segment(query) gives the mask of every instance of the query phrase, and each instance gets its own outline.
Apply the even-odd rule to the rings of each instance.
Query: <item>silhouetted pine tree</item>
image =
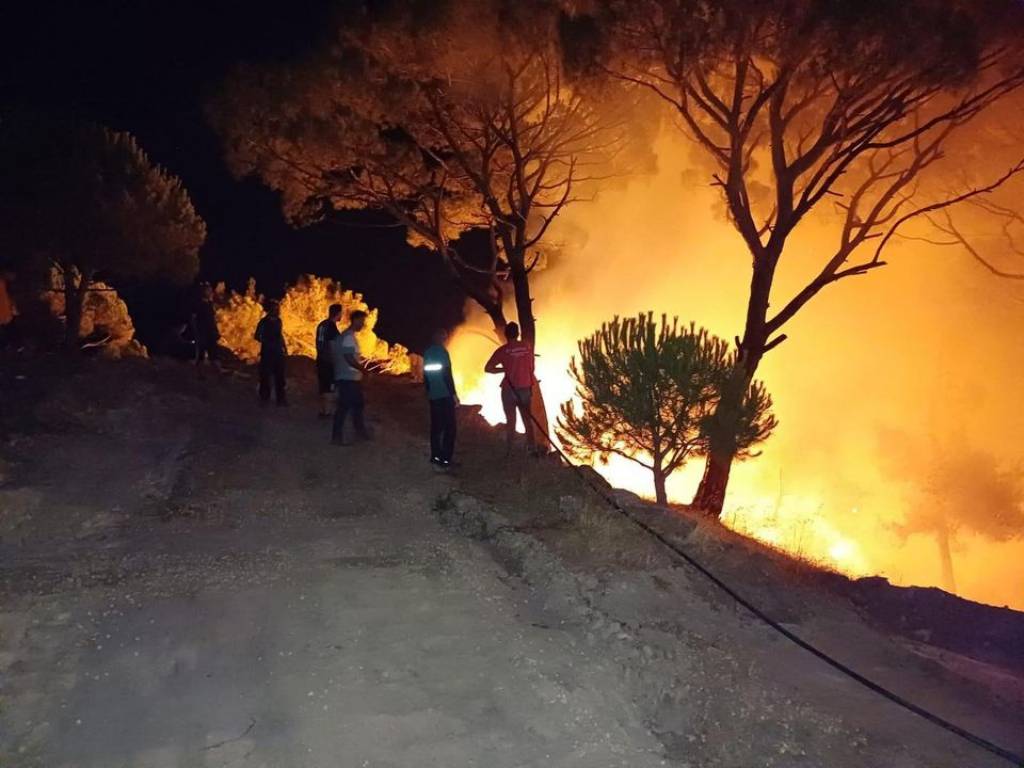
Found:
[[[57,275],[55,288],[64,292],[66,319],[66,343],[73,346],[78,340],[84,296],[101,277],[148,277],[184,281],[190,279],[198,269],[198,253],[207,232],[180,180],[151,162],[132,135],[94,124],[3,113],[0,117],[0,253],[24,278],[41,277],[54,271]]]
[[[740,456],[748,456],[752,447],[766,439],[776,425],[767,391],[758,380],[748,384],[736,373],[735,354],[726,342],[693,325],[681,328],[676,317],[670,323],[664,315],[658,323],[650,313],[624,319],[616,317],[579,344],[579,354],[569,364],[582,406],[578,412],[571,401],[563,404],[556,430],[565,448],[578,460],[606,462],[612,454],[622,456],[652,471],[657,501],[667,503],[665,480],[691,457],[706,455],[711,448],[727,444]],[[711,419],[723,397],[737,387],[743,390],[731,400],[740,404],[727,419]]]

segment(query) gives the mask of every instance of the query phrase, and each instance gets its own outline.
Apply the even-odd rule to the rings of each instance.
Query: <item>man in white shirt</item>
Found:
[[[365,425],[363,416],[364,402],[362,387],[363,374],[368,370],[362,358],[356,334],[365,327],[366,313],[359,310],[351,312],[349,328],[329,342],[337,401],[332,432],[332,443],[336,445],[350,445],[352,441],[344,439],[344,426],[347,415],[351,414],[356,435],[359,439],[366,440],[370,439],[370,434]]]

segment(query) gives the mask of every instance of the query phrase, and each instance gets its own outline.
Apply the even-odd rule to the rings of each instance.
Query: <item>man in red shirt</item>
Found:
[[[485,373],[504,373],[501,385],[501,393],[506,422],[506,437],[508,451],[512,449],[516,428],[516,414],[518,410],[525,428],[528,451],[535,450],[534,430],[530,410],[532,388],[535,381],[534,372],[534,351],[531,345],[519,339],[520,330],[517,323],[509,322],[505,328],[506,343],[495,351],[485,366]]]

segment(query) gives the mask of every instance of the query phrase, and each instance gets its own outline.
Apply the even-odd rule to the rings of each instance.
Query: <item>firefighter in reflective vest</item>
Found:
[[[433,337],[433,343],[424,351],[423,358],[424,383],[430,407],[430,437],[431,463],[442,469],[448,469],[452,464],[456,435],[456,410],[458,400],[452,373],[451,359],[446,348],[448,333],[443,330],[437,330]]]

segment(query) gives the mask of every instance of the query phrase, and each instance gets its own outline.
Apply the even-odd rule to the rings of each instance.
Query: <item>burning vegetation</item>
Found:
[[[1023,319],[1009,283],[984,281],[1021,275],[1017,269],[1024,68],[1019,3],[885,0],[866,4],[805,0],[597,0],[578,4],[466,0],[397,10],[382,6],[339,30],[334,42],[297,63],[238,69],[210,109],[236,174],[256,174],[281,193],[285,212],[297,225],[315,221],[329,209],[368,208],[388,212],[414,242],[437,252],[470,297],[471,320],[455,339],[452,354],[460,393],[494,422],[503,419],[497,386],[480,375],[502,321],[515,316],[536,349],[542,400],[583,409],[567,366],[577,346],[611,314],[668,313],[735,342],[734,372],[745,386],[761,379],[773,396],[779,426],[757,460],[734,466],[742,451],[725,427],[737,404],[721,397],[708,418],[727,439],[708,447],[704,469],[687,465],[665,479],[664,497],[701,510],[752,536],[852,574],[881,573],[900,583],[941,583],[943,567],[934,553],[934,525],[908,529],[930,470],[912,465],[913,480],[892,471],[885,435],[893,430],[919,435],[964,433],[1008,459],[1020,456],[1019,372],[1005,353]],[[975,525],[958,536],[961,594],[1020,606],[1021,536],[983,536]],[[650,451],[638,447],[633,456],[598,454],[614,483],[646,492]],[[481,254],[464,247],[471,231],[483,235]]]
[[[362,353],[380,373],[396,375],[412,371],[412,359],[407,349],[399,344],[390,345],[374,333],[378,312],[367,305],[361,294],[343,288],[334,280],[306,274],[288,288],[280,303],[280,313],[287,350],[290,355],[315,357],[314,329],[327,315],[330,304],[339,304],[344,308],[339,326],[345,327],[353,310],[367,312],[366,325],[358,335]],[[218,285],[214,297],[218,327],[221,334],[221,343],[242,360],[254,363],[259,357],[259,343],[254,337],[254,329],[264,313],[262,296],[256,293],[254,280],[250,280],[246,291],[242,293],[227,290],[223,284]]]

